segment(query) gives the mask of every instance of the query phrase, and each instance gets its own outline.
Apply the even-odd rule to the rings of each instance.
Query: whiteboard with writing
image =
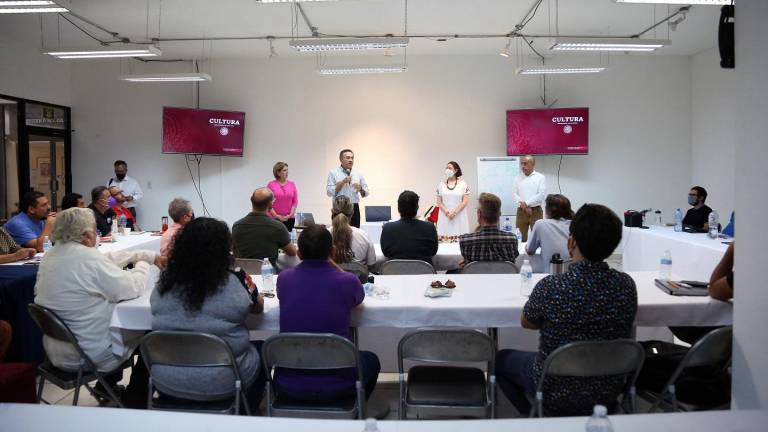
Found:
[[[520,170],[520,157],[477,157],[477,163],[478,183],[477,191],[478,195],[483,192],[493,193],[501,199],[502,203],[502,207],[501,211],[502,215],[515,215],[517,210],[517,202],[514,200],[512,191],[514,181]]]

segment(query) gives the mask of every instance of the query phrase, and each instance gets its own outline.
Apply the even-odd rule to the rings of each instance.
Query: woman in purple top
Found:
[[[282,222],[289,231],[293,230],[295,219],[295,213],[298,203],[298,195],[295,183],[291,181],[287,180],[288,172],[288,164],[283,162],[277,162],[273,168],[273,173],[275,180],[269,182],[267,186],[272,192],[274,197],[273,206],[269,211],[270,216]]]
[[[361,284],[355,275],[342,270],[329,258],[332,253],[332,235],[323,225],[314,225],[303,230],[298,242],[299,249],[298,253],[302,261],[298,266],[281,272],[277,282],[277,294],[280,304],[280,332],[332,333],[350,339],[351,310],[363,302],[365,295]],[[343,369],[328,371],[301,370],[282,368],[277,370],[275,378],[278,393],[290,398],[306,401],[327,402],[355,396],[355,369]],[[364,387],[367,399],[373,391],[380,369],[380,362],[373,352],[360,351]]]

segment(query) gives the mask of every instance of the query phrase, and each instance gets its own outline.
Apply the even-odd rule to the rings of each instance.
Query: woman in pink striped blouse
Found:
[[[274,197],[273,206],[269,213],[274,218],[282,222],[290,232],[293,229],[295,221],[295,213],[298,203],[298,195],[295,183],[291,181],[287,180],[288,172],[288,164],[283,162],[277,162],[273,168],[273,173],[275,180],[268,183],[267,186],[272,192]]]

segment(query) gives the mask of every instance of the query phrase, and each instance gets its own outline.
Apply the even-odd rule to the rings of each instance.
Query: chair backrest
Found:
[[[61,318],[53,311],[43,306],[31,302],[27,307],[29,313],[44,335],[53,339],[63,342],[68,343],[73,346],[80,356],[81,364],[86,370],[93,371],[97,369],[95,364],[89,356],[84,352],[75,336]]]
[[[434,267],[426,261],[416,260],[394,259],[384,262],[381,266],[380,271],[382,275],[407,275],[430,274],[436,274]]]
[[[495,343],[487,334],[471,329],[461,329],[442,328],[438,329],[421,329],[410,332],[401,339],[398,345],[398,369],[400,373],[404,372],[403,364],[404,360],[420,362],[433,362],[437,363],[460,362],[474,363],[479,362],[487,362],[489,371],[493,371],[496,353]]]
[[[340,263],[339,266],[344,270],[352,273],[356,275],[360,280],[363,283],[367,282],[367,278],[369,273],[368,268],[366,265],[358,261],[352,261],[345,263]]]
[[[583,341],[575,342],[562,346],[550,353],[543,364],[542,373],[542,378],[539,383],[540,389],[543,384],[545,374],[549,376],[594,377],[627,374],[639,371],[645,358],[644,349],[635,341],[627,339],[619,339],[603,341]]]
[[[153,331],[143,337],[140,346],[140,351],[148,369],[151,370],[151,365],[161,365],[191,367],[232,367],[237,365],[230,348],[226,342],[217,336],[204,333],[180,331]]]
[[[519,269],[515,263],[508,261],[475,261],[466,264],[462,270],[462,273],[467,274],[519,274]]]
[[[345,338],[331,333],[282,333],[269,337],[262,346],[262,358],[265,369],[268,373],[273,367],[283,367],[297,369],[322,370],[357,367],[362,382],[359,354],[358,350],[352,342]]]
[[[732,354],[732,344],[733,328],[730,326],[714,329],[696,342],[688,351],[673,374],[668,385],[675,382],[684,369],[692,367],[702,366],[725,367],[730,362]]]
[[[263,259],[257,259],[235,258],[235,266],[239,267],[249,275],[257,274],[261,274],[261,267],[263,263]]]

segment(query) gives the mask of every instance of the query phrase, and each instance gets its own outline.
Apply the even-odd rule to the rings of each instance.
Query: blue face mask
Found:
[[[688,204],[692,206],[694,206],[697,204],[697,200],[698,201],[696,196],[693,196],[689,195],[688,198]]]

